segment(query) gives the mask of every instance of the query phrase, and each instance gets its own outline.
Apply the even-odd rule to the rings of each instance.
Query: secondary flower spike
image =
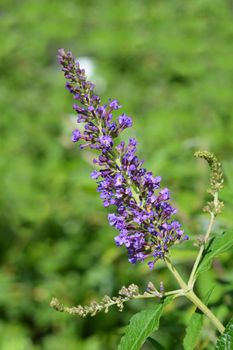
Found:
[[[115,208],[115,212],[108,215],[110,225],[115,227],[120,233],[115,237],[115,242],[118,247],[123,245],[127,248],[129,261],[134,264],[138,261],[143,261],[149,257],[148,265],[152,269],[156,261],[164,258],[170,246],[189,238],[183,234],[180,223],[171,217],[178,211],[169,204],[170,194],[168,188],[160,188],[161,176],[155,177],[143,167],[143,161],[138,158],[136,154],[137,141],[131,137],[126,144],[122,141],[117,143],[117,138],[123,130],[132,126],[132,119],[124,113],[116,117],[112,117],[121,107],[116,99],[109,100],[108,104],[102,104],[99,96],[94,93],[94,84],[88,81],[84,69],[81,69],[78,62],[70,52],[66,52],[59,48],[58,59],[67,82],[66,87],[73,96],[76,102],[72,107],[77,113],[77,123],[84,123],[84,132],[76,128],[72,134],[72,142],[80,142],[80,148],[88,147],[99,150],[99,157],[93,161],[98,166],[98,170],[93,171],[91,175],[93,179],[97,180],[97,189],[105,207]]]

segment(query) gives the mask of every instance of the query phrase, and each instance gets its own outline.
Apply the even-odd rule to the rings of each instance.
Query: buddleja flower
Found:
[[[158,259],[163,259],[170,246],[189,238],[183,234],[180,223],[176,220],[172,220],[173,215],[178,211],[170,205],[170,194],[168,188],[160,188],[161,176],[155,177],[143,167],[143,161],[136,156],[137,142],[134,138],[129,138],[128,143],[116,141],[122,131],[132,126],[132,119],[124,113],[113,119],[113,114],[121,108],[117,99],[109,100],[108,104],[102,104],[100,97],[94,93],[94,84],[88,81],[84,70],[79,65],[72,53],[59,49],[58,59],[67,82],[66,86],[76,101],[72,108],[77,112],[77,123],[84,123],[84,132],[76,128],[72,134],[72,142],[80,142],[80,149],[88,147],[99,151],[99,157],[93,160],[98,169],[92,172],[91,177],[96,180],[98,185],[97,189],[105,207],[115,208],[114,212],[108,215],[109,223],[119,232],[115,239],[116,246],[123,246],[127,248],[129,261],[134,264],[138,261],[143,261],[149,257],[148,265],[151,269]]]

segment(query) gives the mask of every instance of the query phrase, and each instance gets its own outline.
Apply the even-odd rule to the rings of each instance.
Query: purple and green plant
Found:
[[[128,142],[119,141],[119,135],[127,128],[132,127],[132,119],[124,113],[117,112],[122,108],[117,99],[111,99],[106,103],[102,103],[100,97],[94,93],[94,84],[87,80],[85,70],[80,67],[79,63],[71,53],[60,48],[58,56],[58,60],[66,79],[66,87],[73,96],[75,102],[73,108],[77,113],[77,123],[81,123],[82,127],[73,130],[72,141],[80,144],[80,149],[90,148],[99,153],[93,161],[96,168],[90,175],[97,183],[97,189],[103,202],[104,207],[109,208],[108,220],[110,225],[114,227],[118,232],[114,240],[117,247],[126,246],[129,262],[133,264],[140,262],[147,262],[149,268],[153,270],[157,261],[162,259],[179,285],[179,290],[165,291],[162,283],[158,291],[151,281],[144,292],[140,294],[138,286],[134,284],[121,288],[117,297],[106,296],[99,302],[93,302],[89,305],[84,306],[66,307],[60,303],[58,299],[53,298],[50,305],[57,310],[84,317],[89,314],[93,316],[103,310],[107,312],[110,306],[115,305],[122,311],[125,302],[132,299],[157,298],[161,300],[153,309],[142,311],[133,317],[119,346],[119,350],[134,349],[139,349],[147,339],[156,349],[160,345],[149,336],[159,327],[159,321],[164,307],[174,299],[183,296],[189,299],[202,314],[195,312],[190,321],[183,343],[185,350],[193,349],[197,342],[203,319],[203,314],[208,317],[221,335],[216,345],[216,349],[230,349],[233,344],[233,326],[231,320],[226,329],[220,321],[206,305],[208,298],[203,302],[194,291],[195,283],[200,273],[209,269],[214,257],[233,247],[232,231],[211,238],[211,232],[215,218],[221,211],[223,204],[219,199],[219,192],[223,186],[223,175],[221,165],[213,154],[207,151],[197,151],[194,156],[203,158],[208,162],[211,173],[209,193],[213,199],[205,206],[204,211],[209,213],[210,219],[207,230],[203,238],[198,242],[199,250],[191,271],[189,279],[185,281],[174,265],[170,256],[170,247],[189,239],[182,229],[180,222],[175,217],[178,210],[171,205],[170,192],[167,187],[161,187],[161,176],[154,176],[143,167],[144,161],[139,159],[136,153],[137,149],[137,141],[133,138],[129,138]]]

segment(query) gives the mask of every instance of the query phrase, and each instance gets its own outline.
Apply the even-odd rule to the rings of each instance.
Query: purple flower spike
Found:
[[[84,71],[71,53],[60,49],[58,55],[58,59],[67,82],[66,87],[76,100],[73,108],[78,114],[77,123],[84,123],[84,131],[82,135],[77,128],[72,132],[72,141],[77,142],[81,140],[80,149],[88,147],[101,153],[93,162],[100,168],[91,173],[91,177],[96,180],[98,185],[97,189],[103,202],[104,207],[115,206],[115,212],[108,215],[109,224],[115,228],[119,233],[115,238],[115,245],[120,246],[125,246],[128,252],[128,259],[132,264],[149,259],[148,265],[151,270],[158,259],[163,259],[173,244],[189,239],[184,234],[180,223],[172,218],[178,209],[172,207],[170,203],[170,193],[168,189],[160,187],[161,179],[160,175],[155,177],[143,167],[143,161],[138,158],[136,154],[137,141],[131,137],[127,143],[122,141],[117,144],[116,139],[123,130],[132,126],[132,119],[124,113],[113,120],[115,111],[121,108],[117,99],[110,100],[108,104],[102,104],[99,96],[94,94],[94,85],[88,81]]]

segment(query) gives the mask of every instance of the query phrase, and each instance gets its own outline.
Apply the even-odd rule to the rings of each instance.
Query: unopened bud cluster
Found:
[[[85,306],[80,305],[71,307],[67,307],[62,304],[57,298],[53,298],[50,303],[51,307],[58,311],[68,313],[72,315],[77,315],[81,317],[86,317],[87,315],[94,316],[99,312],[104,311],[106,314],[109,310],[109,307],[116,305],[121,312],[124,306],[124,303],[130,300],[134,299],[138,299],[152,297],[158,297],[160,298],[164,295],[156,289],[152,282],[149,282],[146,291],[142,294],[139,293],[139,289],[137,285],[132,284],[127,287],[123,286],[119,291],[117,297],[104,296],[100,302],[93,301],[88,305],[83,305]]]
[[[208,202],[206,207],[205,205],[204,210],[204,211],[212,213],[216,215],[221,212],[221,210],[223,207],[223,202],[221,202],[218,198],[218,193],[223,187],[224,180],[223,176],[222,165],[217,159],[215,155],[207,151],[197,151],[194,155],[196,156],[194,157],[204,158],[207,162],[210,168],[211,173],[210,180],[210,189],[206,191],[211,194],[213,197],[213,201]]]

